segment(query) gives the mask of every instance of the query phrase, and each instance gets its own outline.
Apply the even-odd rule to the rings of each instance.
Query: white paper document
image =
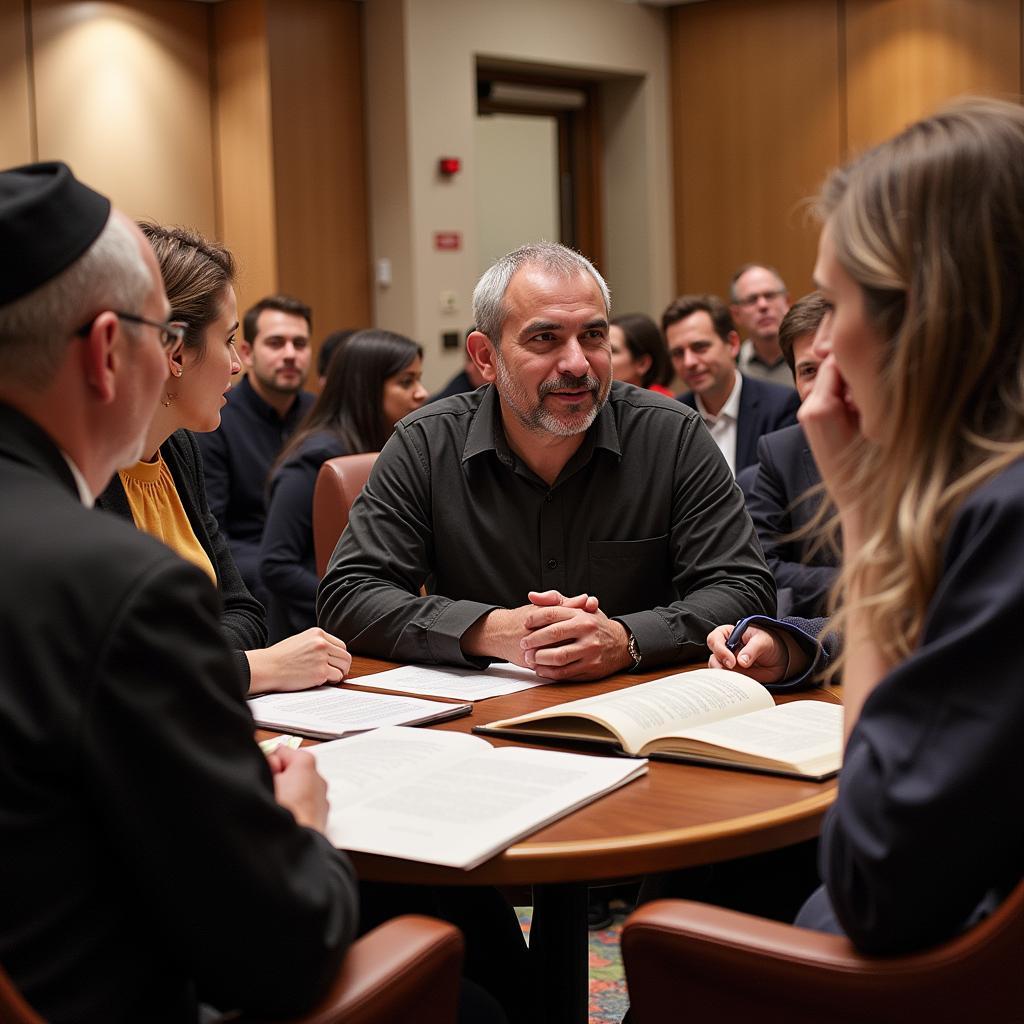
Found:
[[[470,869],[534,831],[647,772],[647,762],[516,747],[497,747],[469,734],[392,727],[310,748],[328,785],[329,812],[327,835],[339,848]]]
[[[443,720],[469,713],[471,706],[467,704],[454,704],[435,701],[342,689],[335,686],[326,685],[306,691],[268,694],[249,699],[247,703],[257,726],[286,731],[316,738],[333,738],[386,726],[411,725]]]
[[[547,680],[539,678],[534,671],[508,663],[491,664],[486,670],[410,665],[352,679],[351,683],[406,693],[454,698],[465,701],[474,701],[512,693],[545,684]]]

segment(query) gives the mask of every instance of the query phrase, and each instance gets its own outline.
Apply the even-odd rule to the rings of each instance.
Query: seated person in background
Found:
[[[821,502],[820,477],[802,427],[798,424],[763,436],[759,442],[753,482],[747,491],[747,506],[778,589],[780,613],[814,618],[825,614],[826,596],[835,579],[837,558],[830,545],[804,532],[798,536],[816,515]],[[803,401],[812,389],[820,360],[813,350],[814,338],[829,308],[820,292],[814,292],[797,301],[786,314],[779,330],[779,340],[786,360],[793,369],[800,397]]]
[[[674,393],[666,386],[671,382],[673,373],[664,339],[655,322],[643,314],[635,313],[622,315],[611,319],[609,333],[612,356],[612,367],[614,379],[649,389],[670,397]]]
[[[265,1018],[290,1017],[307,1011],[332,981],[356,926],[355,890],[350,862],[320,834],[327,814],[326,789],[308,752],[283,749],[269,764],[253,740],[252,719],[237,696],[236,666],[220,630],[218,598],[208,576],[141,531],[87,508],[118,467],[139,458],[153,410],[165,392],[169,353],[178,339],[151,248],[133,223],[59,164],[38,164],[0,174],[0,492],[0,580],[0,964],[39,1015],[56,1024],[195,1023],[198,1000]]]
[[[472,391],[482,386],[485,382],[477,366],[467,352],[462,371],[453,377],[441,391],[427,398],[427,404],[455,395]],[[476,329],[472,327],[467,331],[467,338]]]
[[[756,443],[762,435],[794,423],[800,402],[798,394],[791,388],[741,375],[736,366],[740,342],[728,309],[720,299],[711,295],[685,295],[675,300],[663,313],[662,326],[676,373],[690,389],[677,397],[679,401],[697,410],[705,422],[734,475],[756,461]]]
[[[837,612],[830,626],[845,642],[828,671],[842,673],[847,737],[838,797],[823,823],[820,861],[824,885],[801,910],[797,925],[846,934],[862,952],[880,955],[914,952],[947,940],[995,907],[1024,875],[1024,825],[1016,811],[1023,773],[1024,691],[1014,637],[1024,614],[1024,305],[1019,278],[1024,259],[1024,109],[999,100],[966,100],[919,122],[830,177],[820,200],[825,222],[814,276],[831,309],[815,347],[824,360],[800,415],[844,537]],[[811,659],[794,633],[746,629],[738,660],[723,647],[732,627],[723,626],[709,637],[714,663],[774,680],[804,672]]]
[[[789,307],[788,291],[780,275],[773,268],[755,263],[747,263],[736,270],[730,282],[730,313],[743,337],[738,359],[738,367],[745,377],[752,377],[789,387],[794,387],[794,376],[784,357],[779,336],[780,324]]]
[[[545,679],[593,679],[627,669],[694,660],[706,652],[704,625],[775,607],[774,586],[729,469],[696,413],[676,401],[611,380],[608,286],[588,261],[560,244],[538,243],[507,254],[483,275],[473,295],[476,330],[468,340],[470,354],[490,386],[427,406],[398,424],[358,500],[320,588],[317,605],[320,624],[347,637],[353,651],[399,661],[481,666],[500,659],[535,669]]]
[[[232,255],[225,249],[188,230],[143,223],[142,229],[156,253],[171,309],[171,320],[184,329],[181,343],[168,350],[166,387],[156,408],[145,439],[145,459],[120,471],[97,501],[97,506],[124,516],[206,572],[222,594],[221,625],[229,645],[235,649],[244,692],[299,689],[342,680],[352,660],[343,642],[315,627],[266,648],[265,610],[246,589],[206,500],[202,463],[192,432],[216,429],[232,378],[240,369],[233,342],[238,328]]]
[[[315,601],[317,584],[312,513],[316,481],[322,462],[334,457],[382,450],[397,421],[423,404],[427,394],[422,385],[422,347],[402,335],[373,328],[355,333],[331,362],[327,381],[305,421],[299,426],[272,471],[269,487],[268,513],[260,555],[262,581],[268,595],[268,621],[271,640],[312,627],[316,624]]]
[[[339,349],[349,338],[357,332],[353,329],[345,329],[331,333],[326,336],[321,344],[317,354],[317,369],[319,386],[321,390],[326,382],[327,372],[330,361],[335,351]]]
[[[303,389],[310,363],[311,309],[290,296],[278,295],[261,299],[244,314],[239,352],[246,374],[231,391],[218,428],[197,438],[203,461],[209,505],[249,591],[265,605],[266,599],[259,576],[259,551],[266,514],[266,488],[269,472],[285,443],[312,406],[315,396]]]

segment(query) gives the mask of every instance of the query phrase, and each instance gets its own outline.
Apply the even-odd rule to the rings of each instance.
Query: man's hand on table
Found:
[[[496,609],[481,618],[462,638],[462,647],[466,653],[500,658],[535,671],[539,677],[552,680],[586,680],[602,678],[628,667],[633,663],[628,651],[628,635],[621,624],[608,618],[600,609],[598,598],[585,594],[567,597],[556,591],[529,592],[530,604],[511,609]]]

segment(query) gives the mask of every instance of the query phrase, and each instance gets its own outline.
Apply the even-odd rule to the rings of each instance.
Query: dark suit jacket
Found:
[[[927,609],[921,636],[909,655],[884,675],[866,699],[846,745],[838,796],[822,823],[820,867],[836,916],[858,949],[872,955],[898,955],[926,948],[947,940],[1000,902],[1024,874],[1024,822],[1020,813],[1020,782],[1024,775],[1024,676],[1014,641],[1024,619],[1024,462],[1019,460],[967,496],[955,514],[939,556],[938,579]]]
[[[260,553],[261,580],[267,594],[268,632],[273,643],[317,625],[315,601],[319,577],[316,570],[313,523],[313,502],[317,479],[322,464],[328,459],[347,454],[346,448],[334,434],[325,431],[312,435],[277,469],[270,483],[267,516]]]
[[[222,602],[221,626],[228,644],[236,651],[236,663],[244,685],[243,694],[249,690],[250,669],[243,651],[263,648],[267,642],[264,608],[249,592],[235,564],[228,545],[207,503],[201,457],[194,436],[186,430],[178,430],[161,447],[161,452],[171,474],[190,525],[214,567]],[[119,477],[115,475],[106,489],[97,500],[97,507],[116,514],[132,522],[131,510]]]
[[[226,680],[236,669],[219,628],[219,599],[207,576],[151,537],[81,505],[68,464],[45,433],[15,410],[0,405],[0,581],[0,962],[30,1003],[47,1021],[92,1024],[196,1022],[196,999],[274,1016],[297,1015],[316,998],[333,976],[354,929],[354,884],[347,859],[275,802],[270,768],[253,739],[251,717]]]
[[[807,524],[820,505],[821,496],[805,499],[807,492],[821,481],[802,428],[795,425],[766,435],[759,440],[757,451],[758,459],[756,473],[747,497],[747,505],[768,564],[775,578],[778,590],[788,588],[791,593],[790,614],[811,618],[824,615],[827,593],[835,578],[837,562],[834,552],[828,547],[817,547],[809,536],[787,541],[783,538]]]
[[[791,388],[744,376],[740,398],[740,406],[737,420],[736,473],[756,461],[756,448],[759,438],[763,435],[796,423],[796,415],[800,402],[797,392]],[[696,396],[689,391],[677,396],[679,400],[693,408],[697,409]]]
[[[230,547],[234,561],[249,591],[261,601],[265,599],[259,579],[259,550],[266,513],[265,498],[268,473],[288,439],[313,405],[316,396],[309,392],[301,391],[283,419],[256,392],[245,375],[228,392],[227,403],[222,410],[220,426],[214,431],[198,434],[196,440],[203,457],[206,493],[209,505]]]

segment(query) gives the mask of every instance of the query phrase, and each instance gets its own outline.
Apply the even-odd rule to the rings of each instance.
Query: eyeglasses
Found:
[[[159,340],[164,348],[170,350],[183,343],[186,327],[181,324],[155,321],[138,315],[122,311],[112,310],[120,320],[147,325],[156,328],[159,332]],[[96,317],[77,329],[75,333],[79,336],[87,336]]]
[[[785,290],[781,289],[775,290],[767,290],[736,299],[736,304],[742,307],[752,307],[756,305],[761,298],[767,301],[771,301],[781,297],[785,294]]]

